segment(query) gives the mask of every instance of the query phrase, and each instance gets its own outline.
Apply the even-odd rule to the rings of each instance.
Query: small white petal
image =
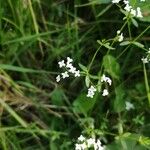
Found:
[[[112,3],[118,3],[122,0],[112,0]]]
[[[123,38],[123,33],[121,33],[118,37],[118,41],[121,42],[123,41],[124,37]]]
[[[67,63],[69,63],[74,62],[72,61],[74,60],[69,57],[67,57]]]
[[[78,70],[76,71],[75,72],[75,77],[80,77],[80,71]]]
[[[134,109],[134,105],[131,103],[127,101],[125,102],[126,106],[126,110]]]
[[[63,79],[67,78],[68,76],[69,78],[69,75],[67,71],[63,73],[61,73]]]
[[[107,89],[104,89],[102,95],[103,96],[107,96],[109,94]]]
[[[60,61],[59,60],[58,64],[60,68],[67,66],[66,65],[64,62],[64,60]]]
[[[103,74],[101,78],[101,82],[106,82],[106,76]]]
[[[147,57],[145,58],[143,58],[141,59],[144,64],[148,63],[149,61]]]
[[[125,3],[123,4],[129,4],[129,1],[127,0],[122,1]]]
[[[142,18],[143,17],[141,11],[140,7],[137,7],[137,17]]]
[[[78,140],[82,142],[85,140],[85,137],[82,135],[81,134],[79,138],[78,136]]]
[[[68,68],[72,68],[74,66],[72,64],[67,62],[66,68],[67,67]]]
[[[61,78],[59,74],[56,78],[56,82],[59,82]]]
[[[72,66],[71,65],[69,71],[68,69],[69,72],[74,74],[76,72],[76,68]]]
[[[117,34],[120,34],[122,32],[119,30],[118,29]]]
[[[127,12],[131,12],[130,11],[132,8],[132,6],[131,6],[127,3],[125,7],[124,8]]]
[[[91,138],[90,137],[87,141],[87,145],[89,149],[92,145],[96,144],[95,143],[95,139]]]

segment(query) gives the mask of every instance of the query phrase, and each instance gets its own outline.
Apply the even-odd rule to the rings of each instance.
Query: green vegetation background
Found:
[[[110,90],[110,96],[105,98],[98,94],[91,100],[86,97],[87,90],[84,77],[67,79],[60,83],[56,83],[55,77],[60,71],[57,64],[59,60],[64,59],[68,56],[74,59],[74,64],[77,68],[79,63],[88,66],[99,45],[96,40],[109,39],[114,38],[118,29],[120,29],[124,22],[123,18],[124,16],[116,5],[112,5],[109,0],[14,0],[0,0],[0,105],[0,149],[5,150],[69,150],[74,149],[74,145],[78,136],[83,132],[86,134],[95,132],[101,139],[103,144],[108,146],[107,149],[114,150],[145,150],[150,148],[150,105],[147,98],[147,93],[145,87],[145,81],[141,59],[145,55],[145,51],[138,45],[131,45],[125,50],[124,46],[120,46],[117,42],[115,45],[115,50],[110,50],[110,56],[112,61],[110,75],[115,74],[117,78],[113,77],[113,85]],[[144,16],[141,20],[135,19],[137,27],[130,22],[130,26],[123,31],[126,40],[130,40],[134,39],[143,33],[137,41],[145,46],[147,50],[150,46],[150,23],[150,2],[148,1],[141,6]],[[91,69],[92,75],[97,75],[100,70],[103,59],[107,52],[107,48],[103,47],[98,54]],[[135,109],[130,111],[125,110],[125,100],[134,103]],[[150,74],[150,67],[149,63],[146,67],[147,76],[149,80]],[[95,130],[90,128],[91,124],[95,126]],[[131,33],[131,37],[129,37],[129,29]],[[118,66],[117,70],[113,69]]]

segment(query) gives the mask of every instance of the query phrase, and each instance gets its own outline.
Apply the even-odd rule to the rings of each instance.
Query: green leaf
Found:
[[[131,20],[134,26],[138,28],[138,22],[133,18],[131,18]]]
[[[143,48],[144,46],[144,45],[138,42],[132,42],[132,44],[136,45],[138,47]]]
[[[120,112],[124,110],[125,108],[125,102],[124,98],[125,94],[124,90],[122,86],[117,86],[119,87],[115,88],[115,93],[116,95],[114,103],[114,108],[115,112]]]
[[[94,107],[96,100],[96,96],[92,97],[94,98],[89,98],[84,94],[82,94],[77,97],[77,98],[73,103],[73,110],[77,113],[81,113],[85,115],[91,110],[92,110],[93,106]]]
[[[95,4],[106,4],[112,1],[110,0],[88,0],[91,2]]]
[[[87,67],[79,63],[79,67],[84,71],[87,72],[88,71]]]
[[[108,49],[113,50],[116,48],[111,47],[109,42],[103,43],[106,41],[102,41],[102,42],[99,40],[97,40],[98,44],[101,44],[99,45],[103,46]]]
[[[120,73],[120,67],[116,60],[117,59],[110,55],[105,55],[103,59],[103,64],[106,72],[107,72],[113,77],[117,79],[119,79]]]
[[[123,134],[124,135],[119,136],[116,138],[117,140],[111,144],[106,147],[106,150],[147,150],[145,147],[137,143],[138,139],[139,139],[139,135],[137,134],[128,134],[128,136],[127,136]]]
[[[89,76],[86,76],[85,79],[86,86],[89,87],[90,85],[90,80]]]
[[[56,88],[51,94],[51,96],[52,104],[61,106],[62,105],[64,104],[63,100],[64,94],[63,90],[59,89],[61,88]]]
[[[148,137],[146,137],[140,136],[139,141],[140,144],[146,146],[150,146],[150,138]]]
[[[50,73],[50,72],[42,70],[36,70],[28,68],[27,68],[16,66],[5,64],[0,64],[0,68],[6,70],[14,71],[18,72],[29,73]]]
[[[130,41],[123,41],[125,42],[121,42],[120,45],[121,46],[125,46],[130,44]]]

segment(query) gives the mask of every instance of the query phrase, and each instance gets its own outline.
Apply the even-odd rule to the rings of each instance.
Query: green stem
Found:
[[[96,51],[92,59],[88,68],[88,72],[89,72],[93,63],[98,52],[102,46],[100,46]]]
[[[150,106],[150,93],[148,81],[146,69],[144,62],[143,64],[143,68],[144,74],[145,84],[147,95],[148,101]]]

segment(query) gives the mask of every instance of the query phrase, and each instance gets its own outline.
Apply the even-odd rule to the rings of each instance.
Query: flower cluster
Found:
[[[131,103],[127,101],[125,102],[126,106],[126,110],[134,109],[134,105]]]
[[[109,77],[107,77],[103,74],[101,78],[101,82],[104,83],[102,82],[108,83],[109,87],[110,85],[111,87],[112,81]],[[102,95],[103,96],[107,96],[109,93],[107,89],[104,89]]]
[[[118,41],[121,42],[123,41],[124,37],[123,36],[123,32],[122,34],[120,30],[118,30],[117,33]]]
[[[91,86],[88,90],[87,98],[88,97],[93,98],[94,95],[97,90],[96,89],[94,86]]]
[[[73,59],[72,59],[69,57],[67,57],[67,61],[66,64],[64,60],[62,60],[58,62],[59,68],[65,68],[66,71],[62,73],[56,77],[56,82],[60,82],[61,78],[63,79],[68,78],[70,73],[74,75],[76,77],[80,77],[80,71],[78,70],[72,65]]]
[[[125,5],[124,10],[128,12],[135,17],[142,18],[143,17],[141,11],[140,7],[138,7],[135,9],[129,4],[129,0],[123,0],[123,1]],[[112,0],[112,3],[118,3],[122,0]],[[140,1],[144,1],[146,0],[142,0]]]
[[[144,57],[141,59],[144,64],[149,63],[150,61],[150,47],[147,53],[147,55],[144,59]]]
[[[94,93],[98,90],[93,86],[90,86],[90,89],[89,87],[87,97],[94,98],[92,97],[96,94]],[[106,83],[110,86],[111,86],[112,82],[112,80],[108,77],[107,77],[103,74],[101,78],[101,83],[105,82]],[[104,89],[102,92],[102,96],[107,96],[109,93],[107,89]]]
[[[87,138],[82,135],[81,134],[79,138],[78,136],[78,143],[75,144],[75,150],[87,150],[89,148],[94,148],[94,150],[104,150],[104,148],[101,144],[101,141],[99,139],[97,140],[94,138]]]

